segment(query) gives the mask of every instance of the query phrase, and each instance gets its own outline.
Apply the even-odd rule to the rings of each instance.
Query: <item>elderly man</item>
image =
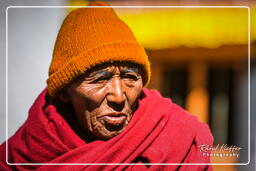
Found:
[[[181,165],[185,163],[210,163],[208,155],[203,154],[211,152],[206,150],[200,150],[199,145],[212,145],[212,137],[207,125],[198,122],[196,118],[188,113],[168,99],[163,97],[155,90],[150,90],[143,88],[150,80],[150,64],[144,50],[137,42],[127,25],[120,20],[111,7],[107,8],[81,8],[73,11],[67,16],[62,25],[57,38],[51,64],[49,70],[49,77],[47,81],[47,88],[38,97],[29,111],[28,119],[8,142],[1,145],[0,152],[1,157],[0,170],[109,170],[191,170],[211,170],[210,165]],[[104,2],[92,2],[91,6],[106,6]],[[7,147],[7,161],[17,165],[8,165],[5,161]],[[174,163],[177,165],[159,165],[162,164]]]

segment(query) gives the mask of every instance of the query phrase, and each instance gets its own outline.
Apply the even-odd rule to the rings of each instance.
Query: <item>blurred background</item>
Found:
[[[149,88],[158,90],[166,97],[170,97],[173,101],[198,117],[201,122],[208,123],[213,134],[215,146],[225,144],[230,147],[235,146],[242,148],[239,157],[211,157],[212,163],[247,163],[249,159],[248,153],[250,149],[250,164],[246,166],[226,165],[214,165],[214,170],[232,171],[239,170],[255,170],[255,129],[255,124],[256,80],[256,67],[255,63],[256,53],[256,1],[225,0],[219,1],[185,0],[166,1],[147,0],[119,1],[107,1],[113,6],[180,6],[168,8],[115,8],[118,14],[131,28],[137,39],[146,50],[151,62],[152,76]],[[46,86],[47,73],[50,62],[56,36],[61,23],[64,18],[72,9],[60,8],[11,8],[8,11],[8,93],[8,104],[7,109],[5,97],[1,95],[1,131],[0,142],[5,141],[5,111],[8,110],[8,137],[10,137],[26,119],[28,110],[37,96]],[[7,6],[85,6],[90,2],[86,0],[44,1],[35,1],[22,0],[18,1],[1,1],[1,18],[5,19]],[[1,39],[1,80],[1,94],[5,94],[6,62],[4,51],[6,47],[5,39]],[[178,8],[181,6],[244,6],[239,8]],[[6,37],[6,26],[4,20],[0,20],[2,37]],[[251,114],[251,127],[249,128],[249,111]],[[248,42],[250,42],[250,55],[248,49]],[[252,87],[249,93],[249,86]]]

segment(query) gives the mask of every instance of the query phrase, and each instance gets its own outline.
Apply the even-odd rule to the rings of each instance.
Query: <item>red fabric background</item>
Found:
[[[40,170],[44,171],[61,170],[121,170],[125,169],[130,170],[173,170],[177,169],[182,170],[211,170],[211,167],[206,165],[146,165],[143,163],[210,163],[209,157],[204,157],[197,146],[203,144],[207,144],[212,145],[213,139],[207,125],[198,122],[196,118],[166,98],[163,98],[156,90],[150,90],[143,88],[142,98],[139,101],[139,106],[127,128],[119,135],[107,141],[103,141],[99,140],[87,143],[80,138],[58,112],[55,105],[50,102],[46,89],[42,92],[33,105],[30,110],[28,119],[18,131],[8,141],[8,163],[79,163],[83,164],[90,163],[113,163],[113,165],[42,165],[38,164],[32,165],[7,165],[5,161],[6,153],[6,143],[2,144],[0,148],[1,163],[0,170]],[[114,163],[134,163],[142,165],[114,165]]]

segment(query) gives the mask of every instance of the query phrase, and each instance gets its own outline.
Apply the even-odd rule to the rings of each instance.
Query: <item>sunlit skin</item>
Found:
[[[130,121],[137,106],[138,98],[141,92],[143,86],[142,77],[138,68],[129,66],[117,65],[113,65],[104,66],[90,72],[71,83],[66,89],[66,96],[62,97],[62,100],[71,102],[75,111],[77,119],[85,132],[90,134],[98,139],[109,139],[121,133],[126,127]]]

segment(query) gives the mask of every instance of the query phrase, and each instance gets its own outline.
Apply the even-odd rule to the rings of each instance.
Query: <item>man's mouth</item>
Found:
[[[113,125],[117,125],[116,126],[121,124],[126,120],[126,116],[105,116],[104,115],[103,120],[109,124]]]
[[[104,121],[104,123],[105,127],[109,130],[113,131],[116,130],[116,131],[122,129],[127,118],[127,115],[123,113],[112,113],[105,115],[100,118]]]

